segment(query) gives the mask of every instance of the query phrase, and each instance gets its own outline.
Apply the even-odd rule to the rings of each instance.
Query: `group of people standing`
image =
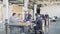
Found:
[[[23,20],[21,20],[21,14],[19,14],[13,13],[9,20],[10,23],[22,23],[23,21],[27,23],[31,21],[32,19],[31,20],[32,15],[28,12],[29,13],[25,14],[25,19]],[[42,16],[41,15],[37,15],[35,19],[37,19],[35,21],[37,25],[38,26],[34,27],[35,31],[36,29],[41,29],[42,31]],[[19,30],[17,29],[21,29],[22,33],[20,34],[25,34],[24,27],[22,25],[21,27],[9,26],[10,27],[10,31],[13,33],[10,34],[18,34],[16,32]],[[45,16],[45,18],[46,18],[48,17],[47,13]],[[45,23],[46,21],[46,19],[45,19]],[[39,28],[37,28],[37,27],[38,27]]]
[[[9,20],[10,23],[22,23],[24,21],[25,22],[30,21],[32,16],[31,15],[29,12],[25,15],[25,19],[23,20],[21,20],[21,14],[19,14],[13,13]],[[21,29],[22,33],[20,34],[25,34],[24,29],[24,27],[22,26],[20,27],[10,26],[9,25],[11,34],[17,34],[18,29]]]
[[[37,30],[35,31],[35,34],[36,34],[38,33],[36,31],[40,30],[42,30],[42,26],[43,22],[42,20],[44,20],[45,25],[44,23],[45,27],[47,25],[47,21],[49,21],[49,15],[47,14],[43,15],[39,14],[36,15],[36,20],[35,21],[37,25],[34,27],[34,30]],[[39,33],[42,34],[42,32]]]

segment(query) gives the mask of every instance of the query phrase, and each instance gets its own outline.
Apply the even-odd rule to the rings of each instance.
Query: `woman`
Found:
[[[19,26],[19,28],[18,26],[19,30],[23,31],[22,32],[21,34],[25,34],[24,27],[25,26]],[[24,22],[22,20],[21,14],[18,14],[18,22],[20,23]]]

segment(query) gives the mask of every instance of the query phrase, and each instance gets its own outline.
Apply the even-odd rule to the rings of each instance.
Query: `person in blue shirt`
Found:
[[[12,23],[18,23],[19,21],[17,18],[16,12],[15,14],[14,12],[10,18],[9,22]],[[12,26],[10,26],[10,32],[13,32],[9,34],[16,34],[18,30],[18,27]]]
[[[26,21],[30,21],[32,16],[28,11],[28,14],[26,14],[25,19]]]
[[[10,18],[9,22],[11,23],[15,23],[19,21],[17,21],[17,17],[16,13],[13,13],[11,17]]]

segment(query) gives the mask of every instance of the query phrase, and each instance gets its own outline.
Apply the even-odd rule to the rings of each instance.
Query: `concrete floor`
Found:
[[[0,29],[0,34],[4,34],[4,30],[2,29]]]
[[[60,34],[60,22],[52,22],[54,23],[50,23],[49,30],[49,32],[47,33],[52,34]]]
[[[60,22],[54,22],[50,23],[48,31],[49,32],[44,34],[60,34]],[[3,29],[0,29],[0,34],[5,34]]]

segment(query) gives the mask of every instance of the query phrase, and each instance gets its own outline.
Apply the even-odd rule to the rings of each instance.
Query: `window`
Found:
[[[60,1],[60,0],[56,0],[56,1]]]
[[[49,0],[45,0],[43,1],[47,1]]]
[[[55,0],[49,0],[52,2],[53,1],[57,1]]]

